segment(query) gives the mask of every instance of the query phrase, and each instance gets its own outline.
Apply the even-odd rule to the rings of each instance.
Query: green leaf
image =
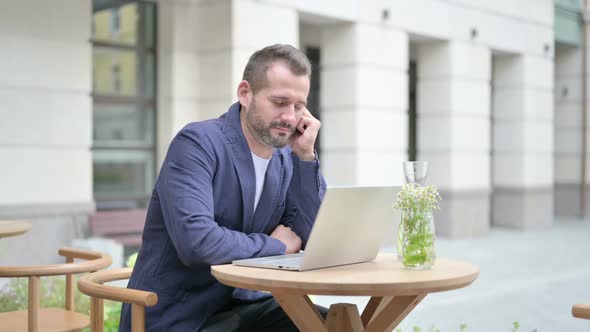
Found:
[[[519,330],[520,328],[519,322],[518,321],[514,321],[513,324],[513,328],[512,332],[515,332]]]
[[[138,252],[136,252],[129,256],[129,257],[126,262],[126,266],[129,267],[134,267],[136,260],[137,260]]]

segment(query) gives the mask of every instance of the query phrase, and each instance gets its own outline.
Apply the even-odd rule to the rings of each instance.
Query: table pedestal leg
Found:
[[[421,294],[421,295],[386,297],[372,297],[366,307],[362,315],[362,322],[365,327],[365,331],[370,332],[392,331],[415,307],[427,294]]]
[[[373,296],[366,305],[361,317],[363,325],[366,327],[371,320],[375,315],[377,313],[382,310],[385,305],[390,302],[393,297],[379,297]]]
[[[330,308],[326,321],[322,317],[313,303],[307,295],[279,293],[273,293],[273,296],[301,332],[359,332],[363,331],[372,332],[392,331],[427,294],[408,296],[384,297],[372,297],[366,307],[361,318],[355,305],[343,303],[333,304]]]
[[[324,320],[311,300],[305,295],[277,293],[272,293],[273,296],[300,331],[307,332],[307,331],[314,332],[327,332],[328,330],[324,324]]]
[[[347,303],[339,303],[331,305],[326,320],[326,326],[328,331],[349,332],[362,332],[364,328],[356,305]]]

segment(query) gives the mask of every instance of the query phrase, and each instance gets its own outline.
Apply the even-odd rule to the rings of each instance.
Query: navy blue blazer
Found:
[[[300,236],[305,246],[326,188],[325,180],[320,173],[318,161],[302,161],[287,147],[275,150],[268,166],[261,198],[254,214],[255,174],[251,153],[240,125],[240,104],[235,102],[221,118],[188,124],[173,139],[153,190],[142,238],[142,245],[128,287],[155,292],[158,296],[158,305],[146,309],[146,331],[197,331],[209,316],[230,303],[232,297],[248,300],[258,299],[269,294],[232,288],[221,284],[210,273],[210,265],[229,263],[237,259],[284,254],[286,248],[283,243],[269,236],[279,223],[289,226]],[[130,331],[131,311],[130,305],[124,305],[121,317],[120,331]]]

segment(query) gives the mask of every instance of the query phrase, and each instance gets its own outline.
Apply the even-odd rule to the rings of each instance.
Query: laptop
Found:
[[[393,233],[395,215],[392,206],[400,187],[328,187],[318,213],[304,252],[295,254],[246,259],[233,261],[234,265],[254,267],[300,271],[371,261],[375,259],[387,234]]]

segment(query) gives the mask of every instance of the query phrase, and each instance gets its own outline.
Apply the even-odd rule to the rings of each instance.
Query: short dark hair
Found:
[[[269,67],[276,62],[281,62],[285,63],[293,74],[298,75],[306,75],[310,78],[312,69],[309,59],[303,52],[293,46],[286,44],[275,44],[256,51],[249,59],[244,71],[242,79],[247,81],[250,85],[254,94],[267,85],[267,78],[266,74]]]

